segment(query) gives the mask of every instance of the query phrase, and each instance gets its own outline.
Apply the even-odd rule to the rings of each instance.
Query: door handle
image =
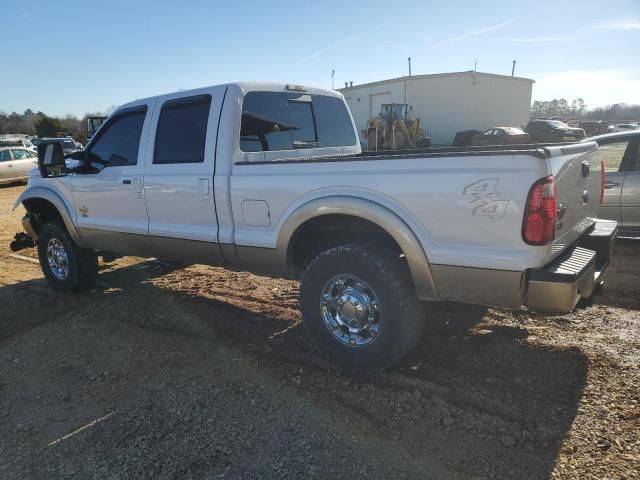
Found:
[[[210,184],[208,178],[198,178],[197,183],[198,181],[198,200],[206,202],[210,200],[211,194]]]
[[[141,179],[139,178],[134,178],[130,179],[122,179],[122,183],[125,185],[129,185],[132,187],[130,187],[133,192],[133,197],[138,199],[142,198],[142,190]]]
[[[138,199],[142,198],[142,186],[141,179],[139,178],[133,178],[132,181],[132,189],[134,193],[134,198],[138,198]]]
[[[620,186],[620,183],[616,182],[606,182],[605,180],[604,187],[606,189],[610,189],[614,187]]]

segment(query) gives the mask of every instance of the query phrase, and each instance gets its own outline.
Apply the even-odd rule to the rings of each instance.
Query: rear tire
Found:
[[[96,284],[98,268],[97,256],[94,251],[78,247],[73,241],[64,226],[55,222],[48,222],[40,228],[38,236],[38,255],[41,268],[47,282],[54,290],[65,293],[73,293],[92,288]]]
[[[362,370],[377,370],[386,368],[396,363],[414,348],[422,334],[424,326],[424,304],[418,300],[406,263],[399,256],[374,245],[343,245],[324,251],[309,263],[301,278],[300,301],[304,326],[308,334],[317,346],[328,356],[346,368]]]

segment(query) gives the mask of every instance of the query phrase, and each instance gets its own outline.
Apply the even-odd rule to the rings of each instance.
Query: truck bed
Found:
[[[313,162],[362,161],[419,158],[431,158],[465,156],[484,156],[489,153],[493,155],[525,155],[545,158],[549,156],[547,148],[563,147],[563,153],[578,153],[582,151],[588,151],[594,147],[588,143],[579,144],[568,142],[566,143],[526,144],[516,145],[479,146],[457,147],[432,147],[420,149],[398,150],[388,150],[371,152],[367,151],[357,154],[310,157],[300,157],[292,159],[237,162],[236,165],[255,164],[293,163]]]

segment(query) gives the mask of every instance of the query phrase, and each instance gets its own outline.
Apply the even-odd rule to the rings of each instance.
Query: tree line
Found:
[[[589,109],[582,98],[575,99],[570,102],[563,98],[549,101],[534,101],[531,107],[531,119],[549,117],[573,118],[581,120],[598,120],[611,121],[640,120],[640,105],[633,105],[622,103]]]
[[[87,113],[80,119],[73,115],[69,114],[63,117],[59,117],[49,116],[40,111],[35,112],[31,109],[27,109],[22,114],[15,112],[9,114],[0,111],[0,134],[19,134],[36,135],[39,137],[55,137],[60,134],[71,135],[77,142],[86,143],[86,127],[87,117],[92,116],[97,116],[106,115],[110,112],[101,112]],[[112,111],[115,107],[108,110]]]

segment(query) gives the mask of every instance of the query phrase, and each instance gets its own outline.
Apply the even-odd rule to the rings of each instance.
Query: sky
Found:
[[[604,0],[456,1],[439,2],[420,0],[392,2],[388,0],[268,2],[261,1],[119,0],[94,1],[0,0],[2,26],[0,33],[4,71],[0,76],[0,111],[40,110],[52,116],[100,111],[139,98],[181,90],[241,80],[275,81],[332,88],[331,72],[335,70],[335,88],[350,80],[357,84],[403,76],[408,73],[407,57],[411,56],[413,75],[472,70],[477,59],[477,71],[510,75],[513,60],[517,60],[515,75],[534,79],[533,100],[583,98],[589,107],[618,103],[640,103],[640,0]]]

